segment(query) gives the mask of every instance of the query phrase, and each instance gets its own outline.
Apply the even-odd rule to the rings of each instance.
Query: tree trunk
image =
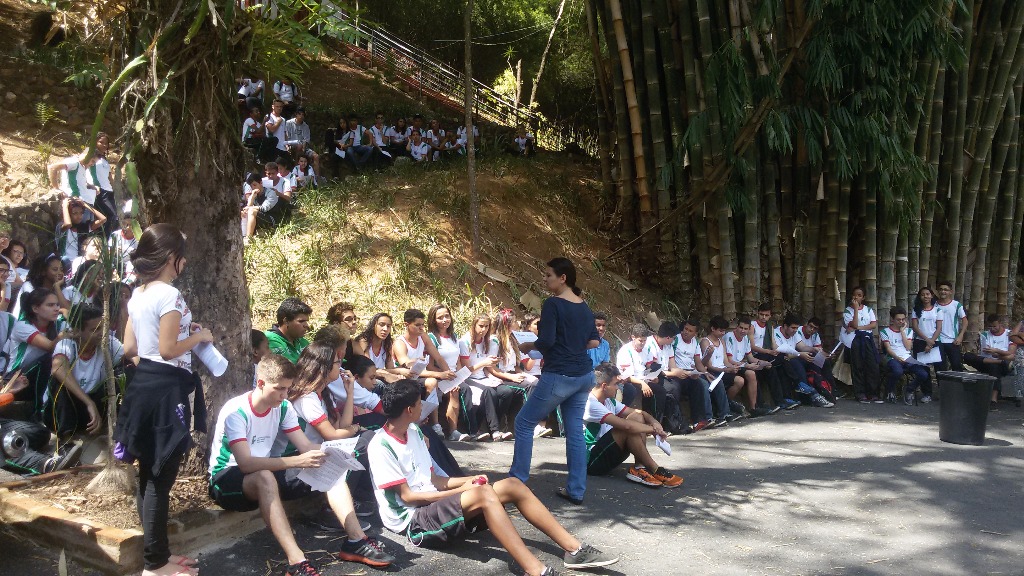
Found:
[[[558,7],[556,16],[543,51],[537,73],[532,86],[528,104],[528,108],[532,109],[536,100],[536,96],[540,80],[545,67],[546,60],[557,28],[562,17],[566,2],[566,0],[561,0]],[[473,0],[466,0],[470,2]]]
[[[467,163],[467,181],[470,204],[471,230],[471,250],[475,259],[480,253],[480,202],[476,185],[475,162],[475,145],[473,116],[475,93],[473,84],[472,61],[472,24],[473,0],[466,0],[464,19],[465,49],[464,53],[465,67],[465,97],[464,108],[465,116]],[[534,97],[531,93],[531,105]],[[534,90],[537,88],[535,80]],[[538,82],[541,73],[538,73]]]
[[[969,90],[968,76],[971,70],[966,66],[957,72],[955,111],[954,115],[955,123],[952,132],[952,145],[945,148],[951,156],[949,199],[945,213],[946,229],[945,237],[947,241],[945,255],[943,262],[942,274],[950,280],[960,285],[962,279],[956,277],[958,266],[958,249],[960,245],[961,227],[961,207],[964,178],[964,164],[965,158],[964,149],[967,113],[967,102]],[[963,31],[965,53],[970,55],[973,35],[973,22],[974,0],[964,0],[965,9],[957,14],[963,19],[958,23]]]
[[[650,214],[652,209],[648,187],[648,180],[643,141],[642,124],[634,81],[632,65],[622,15],[620,0],[609,0],[609,6],[616,47],[619,55],[623,86],[625,95],[632,141],[635,174],[640,214]]]

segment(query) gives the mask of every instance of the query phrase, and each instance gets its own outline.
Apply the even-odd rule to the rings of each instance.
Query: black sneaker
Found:
[[[289,565],[286,570],[285,576],[322,576],[318,568],[307,560],[304,560],[297,564]]]
[[[724,417],[724,420],[728,423],[730,423],[743,418],[744,417],[740,414],[736,414],[730,413]]]
[[[857,401],[862,404],[869,404],[872,402],[871,401],[867,396],[863,395],[858,395],[857,397]]]
[[[545,566],[540,576],[560,576],[559,572],[553,568],[549,566]],[[530,576],[529,573],[524,572],[524,576]]]
[[[583,543],[580,550],[574,554],[567,552],[564,555],[564,566],[571,569],[580,569],[601,567],[610,565],[618,562],[619,558],[611,556],[588,544]]]
[[[334,512],[327,506],[315,517],[311,521],[311,523],[325,531],[330,532],[344,532],[345,528]],[[371,525],[365,520],[359,519],[360,528],[365,532],[371,529]]]
[[[730,412],[738,414],[744,414],[745,410],[744,406],[740,403],[731,399],[729,402]]]
[[[79,457],[83,446],[81,441],[75,441],[64,445],[58,449],[55,455],[45,461],[42,467],[42,473],[47,473],[52,472],[70,467],[78,463]]]
[[[360,517],[371,517],[375,515],[377,511],[377,503],[370,501],[354,501],[354,507],[356,515]]]
[[[346,539],[340,551],[335,554],[339,559],[350,562],[362,563],[370,566],[379,568],[388,566],[394,562],[395,558],[385,552],[382,545],[377,541],[369,537],[367,537],[357,542],[350,542]]]
[[[751,417],[762,417],[768,415],[772,413],[771,411],[763,407],[757,407],[750,412]]]

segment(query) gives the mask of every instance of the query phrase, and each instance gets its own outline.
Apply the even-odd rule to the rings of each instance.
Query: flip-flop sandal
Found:
[[[567,491],[564,487],[560,487],[555,491],[555,495],[575,505],[583,505],[583,500],[572,497]]]
[[[169,563],[184,567],[193,567],[197,565],[198,561],[189,557],[185,556],[177,555],[171,555],[168,560]]]

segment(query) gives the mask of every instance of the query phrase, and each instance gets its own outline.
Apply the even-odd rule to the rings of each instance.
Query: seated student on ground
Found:
[[[241,78],[238,83],[239,87],[237,91],[238,99],[238,105],[241,109],[250,110],[254,107],[262,108],[264,101],[263,101],[265,85],[263,79],[255,78]]]
[[[9,266],[10,272],[6,280],[0,279],[0,283],[5,281],[7,288],[3,296],[13,302],[27,278],[30,264],[26,245],[21,241],[10,238],[9,225],[0,220],[0,246],[6,237],[8,244],[0,254],[0,260]],[[9,310],[10,301],[0,308],[0,312]],[[8,225],[8,229],[3,228]]]
[[[387,128],[384,134],[386,144],[384,149],[394,158],[409,155],[406,145],[411,136],[412,129],[407,123],[406,118],[398,118],[395,124]]]
[[[407,147],[408,155],[416,162],[429,162],[431,159],[431,149],[430,144],[422,140],[420,131],[414,129],[408,142]]]
[[[632,454],[635,464],[629,468],[626,475],[627,480],[653,487],[679,487],[684,479],[675,475],[656,463],[647,449],[646,440],[648,435],[658,436],[665,443],[668,435],[656,419],[642,410],[635,410],[615,402],[616,393],[623,385],[619,379],[618,369],[610,363],[601,363],[595,370],[595,385],[588,397],[583,417],[585,438],[589,455],[587,469],[587,475],[605,475],[613,471]]]
[[[429,123],[429,128],[423,135],[423,140],[431,147],[432,153],[431,159],[435,161],[440,159],[440,153],[443,148],[442,146],[447,132],[441,128],[439,119],[431,119]]]
[[[276,148],[277,152],[275,158],[286,155],[289,152],[285,143],[286,138],[285,133],[285,119],[283,116],[283,102],[278,99],[273,99],[270,113],[265,116],[264,123],[267,135],[276,139]]]
[[[801,341],[805,345],[814,349],[814,353],[811,354],[812,361],[801,360],[811,380],[808,382],[815,390],[831,402],[835,402],[839,395],[837,381],[833,373],[833,355],[824,353],[820,332],[822,321],[819,317],[811,317],[798,331]],[[820,368],[812,359],[820,352],[824,358],[824,364]]]
[[[90,205],[78,199],[69,199],[63,206],[63,217],[55,232],[56,252],[64,264],[65,269],[69,269],[72,263],[80,254],[81,241],[86,235],[101,230],[106,220],[102,214]],[[87,212],[91,214],[90,218],[84,217]]]
[[[293,362],[297,362],[302,351],[310,342],[304,337],[309,329],[309,317],[313,309],[297,298],[286,298],[279,306],[276,313],[277,324],[265,332],[271,353],[281,355]]]
[[[352,389],[354,382],[351,374],[343,373],[340,368],[341,357],[337,355],[337,348],[343,348],[342,339],[327,342],[326,339],[312,342],[302,353],[296,366],[297,372],[288,396],[306,438],[314,445],[327,441],[352,438],[359,434],[360,426],[352,422],[353,414],[353,398]],[[347,482],[339,482],[335,489],[328,493],[330,513],[315,523],[329,531],[345,531],[348,537],[336,554],[341,560],[362,563],[376,567],[388,566],[395,559],[384,552],[379,543],[365,534],[364,529],[356,517],[353,500]],[[333,423],[328,417],[328,411],[322,396],[328,383],[340,379],[348,393],[338,418]]]
[[[250,338],[252,349],[252,356],[254,374],[253,379],[253,388],[255,388],[257,379],[256,374],[256,369],[260,361],[266,356],[270,354],[269,342],[264,332],[256,329],[251,329],[250,334]]]
[[[734,329],[724,335],[727,354],[733,362],[742,365],[739,369],[741,374],[748,380],[752,375],[759,387],[764,383],[768,387],[772,402],[767,402],[764,393],[758,393],[758,406],[763,407],[768,414],[773,414],[782,409],[792,409],[800,406],[798,402],[786,398],[778,376],[774,369],[771,361],[761,359],[754,355],[750,333],[754,324],[749,316],[741,315],[736,320]]]
[[[64,296],[73,307],[82,304],[96,305],[102,307],[102,292],[103,286],[101,277],[103,265],[97,261],[89,260],[80,266],[70,282],[63,290]],[[72,319],[72,308],[65,318]]]
[[[408,381],[400,381],[387,388],[383,400],[388,422],[374,437],[369,446],[369,459],[381,518],[385,527],[396,533],[405,534],[413,545],[439,548],[477,531],[488,528],[529,576],[557,574],[553,568],[546,566],[529,551],[504,508],[507,504],[515,505],[524,518],[554,541],[564,552],[564,565],[571,569],[591,568],[610,565],[618,560],[589,545],[580,542],[564,529],[528,487],[515,478],[505,478],[491,485],[486,476],[443,478],[432,473],[431,462],[420,429],[415,423],[419,419],[421,401],[418,384]]]
[[[645,411],[653,416],[659,422],[671,421],[679,429],[683,428],[678,402],[667,402],[666,378],[670,372],[674,374],[676,369],[672,344],[678,332],[678,327],[672,322],[663,322],[656,332],[647,337],[642,354],[649,370],[656,371],[660,369],[660,373],[654,381],[649,383],[654,393],[650,396],[643,395],[642,404]]]
[[[98,157],[94,154],[89,160],[85,160],[87,150],[78,155],[66,158],[60,161],[47,166],[47,172],[49,179],[51,191],[60,193],[62,197],[62,209],[67,223],[68,204],[73,200],[82,201],[91,208],[95,208],[99,187],[88,181],[88,171],[93,165]],[[90,210],[85,216],[86,221],[92,218],[94,214],[99,214],[94,210]]]
[[[795,400],[796,394],[781,365],[783,358],[775,349],[772,341],[775,327],[772,322],[772,308],[770,303],[766,302],[759,305],[756,318],[751,324],[749,335],[752,353],[756,359],[771,363],[771,367],[758,372],[759,392],[762,396],[766,393],[771,394],[772,405],[781,405],[787,409],[796,409],[800,404]],[[764,397],[759,398],[759,404],[766,404]]]
[[[268,162],[265,166],[265,175],[260,184],[260,191],[250,196],[248,205],[242,210],[242,217],[246,219],[247,227],[244,239],[246,246],[254,234],[258,223],[273,227],[277,226],[284,220],[289,212],[292,199],[292,190],[290,181],[286,178],[281,178],[277,162]]]
[[[40,256],[34,260],[28,274],[28,279],[23,284],[18,297],[11,307],[11,313],[17,318],[22,319],[22,306],[23,298],[38,288],[45,288],[51,290],[58,299],[58,309],[70,310],[70,303],[64,295],[65,269],[61,260],[57,255],[50,254],[46,256]]]
[[[120,228],[109,235],[108,244],[113,260],[113,267],[120,280],[124,282],[134,283],[136,278],[130,256],[137,247],[138,243],[133,226],[135,218],[132,214],[132,200],[128,200],[122,210],[119,220]]]
[[[107,411],[107,373],[105,357],[100,347],[102,338],[102,308],[87,304],[77,307],[71,314],[71,325],[76,330],[75,337],[62,339],[56,344],[52,357],[52,370],[50,386],[44,394],[44,412],[43,423],[62,438],[82,432],[92,435],[99,433]],[[123,346],[117,338],[111,336],[108,341],[112,364],[115,368],[120,364],[124,354]]]
[[[748,408],[752,416],[761,416],[769,414],[768,410],[757,406],[757,395],[756,378],[752,383],[738,373],[738,365],[728,357],[725,348],[724,338],[730,324],[721,316],[715,316],[710,319],[707,335],[700,341],[701,359],[711,378],[716,378],[722,374],[722,379],[718,385],[724,387],[730,402],[730,412],[737,414],[743,414]],[[744,397],[747,402],[746,406],[737,400],[743,388],[747,388]]]
[[[290,77],[275,82],[272,88],[275,98],[283,102],[283,114],[285,118],[291,118],[298,113],[299,106],[301,102],[301,96],[298,88]]]
[[[661,402],[664,402],[664,387],[657,385],[657,375],[652,378],[647,376],[648,368],[653,359],[645,354],[649,351],[646,346],[647,339],[651,331],[643,324],[637,323],[632,326],[630,332],[630,340],[620,347],[617,353],[616,363],[620,373],[620,378],[624,383],[625,387],[633,387],[634,391],[628,395],[624,392],[623,397],[635,398],[638,394],[649,404],[658,402],[655,392],[656,387],[660,388]],[[649,398],[653,400],[645,400]]]
[[[864,303],[865,292],[860,286],[853,288],[850,305],[845,309],[841,334],[842,341],[851,351],[851,370],[854,392],[858,401],[862,403],[883,403],[878,390],[881,378],[880,371],[880,359],[874,337],[874,331],[877,327],[877,318],[874,311]]]
[[[209,464],[209,496],[225,510],[244,511],[259,509],[264,520],[287,557],[286,575],[319,576],[318,568],[309,562],[296,542],[281,502],[311,495],[310,487],[287,471],[299,468],[316,468],[322,465],[325,455],[318,444],[310,442],[300,428],[296,412],[286,397],[298,370],[287,358],[272,354],[263,359],[258,366],[257,388],[227,401],[218,415]],[[338,482],[326,495],[341,525],[352,526],[348,535],[361,534],[346,483]],[[282,433],[298,452],[296,456],[274,457],[272,451],[277,436]],[[369,546],[379,558],[372,565],[380,567],[390,564],[391,560],[373,541],[363,540],[357,547]],[[338,558],[351,552],[344,544]],[[364,555],[362,562],[367,563],[371,559]]]
[[[370,137],[370,144],[374,150],[374,157],[377,162],[381,164],[387,164],[393,161],[393,156],[389,150],[389,138],[387,135],[388,128],[384,125],[384,116],[382,112],[377,112],[375,116],[375,123],[369,127]]]
[[[479,152],[480,148],[480,133],[477,124],[478,119],[474,116],[472,126],[473,140],[474,146]],[[457,137],[457,141],[465,147],[468,147],[468,141],[466,137],[466,128],[464,124],[460,124],[456,131]]]
[[[521,156],[534,156],[536,145],[534,135],[528,132],[525,126],[520,126],[517,130],[513,143],[512,152]]]
[[[421,136],[425,138],[426,133],[428,128],[425,123],[423,116],[419,114],[415,114],[412,118],[412,122],[410,127],[412,131],[416,131],[420,132]]]
[[[358,171],[365,167],[373,158],[375,148],[371,145],[372,141],[372,133],[360,123],[360,119],[357,115],[353,114],[348,116],[346,130],[340,138],[338,147],[341,152],[341,156],[350,162],[354,169]]]
[[[524,372],[521,363],[529,357],[520,350],[520,344],[515,335],[513,328],[517,323],[514,311],[506,308],[498,311],[492,323],[495,327],[494,334],[494,339],[497,343],[497,364],[487,369],[490,374],[511,388],[525,399],[539,379]]]
[[[916,356],[923,353],[929,353],[933,349],[940,345],[943,321],[943,315],[937,305],[937,300],[931,288],[926,286],[920,288],[913,304],[911,319],[911,327],[914,333],[912,353]],[[942,370],[941,361],[929,363],[938,370]]]
[[[48,288],[37,288],[20,296],[23,318],[15,323],[10,331],[5,349],[8,359],[4,381],[10,380],[16,372],[29,379],[29,385],[13,397],[17,401],[30,401],[34,415],[40,413],[43,407],[42,400],[51,375],[51,356],[58,342],[68,336],[66,323],[60,320],[59,302],[56,294]]]
[[[433,370],[440,371],[445,366],[449,369],[458,368],[460,353],[459,340],[454,328],[453,318],[449,307],[442,304],[436,304],[429,309],[426,319],[427,336],[436,349],[438,354],[445,361],[443,366],[433,360],[429,367]],[[468,434],[459,431],[459,413],[463,400],[471,398],[471,392],[468,385],[464,382],[450,390],[447,395],[442,395],[439,410],[443,409],[445,422],[449,431],[447,439],[451,441],[463,441],[468,439]]]
[[[81,266],[87,262],[97,262],[100,258],[102,252],[103,238],[100,236],[101,232],[97,231],[96,235],[79,235],[79,255],[65,268],[71,278],[77,274]]]
[[[363,355],[372,361],[377,369],[377,379],[382,382],[393,382],[398,380],[402,377],[394,371],[393,339],[393,320],[390,314],[381,312],[376,314],[372,317],[363,331],[356,338],[359,348],[363,350]]]
[[[904,388],[903,400],[907,406],[915,404],[915,391],[921,389],[922,396],[921,401],[926,403],[931,401],[931,378],[927,367],[919,363],[912,363],[910,350],[912,346],[912,330],[906,327],[906,310],[901,307],[892,307],[889,312],[890,322],[888,326],[880,330],[880,339],[884,351],[887,356],[887,365],[888,371],[886,383],[886,399],[895,404],[897,400],[896,389],[897,384],[904,374],[908,373],[913,376],[913,380]]]
[[[790,381],[796,392],[803,402],[816,407],[830,408],[835,404],[825,398],[807,383],[808,378],[805,363],[812,362],[816,349],[805,344],[799,330],[803,321],[794,314],[787,314],[784,318],[783,324],[775,328],[773,332],[773,345],[784,359],[780,365],[781,370]]]
[[[328,310],[326,317],[328,324],[333,325],[344,325],[347,329],[350,336],[347,342],[347,347],[344,356],[344,360],[343,367],[350,370],[352,369],[351,364],[356,357],[362,357],[364,352],[363,348],[357,348],[358,321],[358,317],[354,309],[354,304],[346,301],[341,301],[332,305]]]
[[[316,188],[316,177],[314,169],[309,164],[306,156],[299,156],[296,164],[289,174],[289,179],[293,188],[299,190],[307,188]]]
[[[277,157],[278,143],[277,138],[269,133],[263,121],[262,107],[253,105],[249,110],[249,115],[243,123],[241,135],[243,145],[253,150],[257,161],[264,162],[271,161]]]
[[[434,393],[439,381],[455,378],[455,369],[447,364],[445,359],[439,355],[435,345],[426,335],[426,315],[418,309],[407,309],[404,315],[405,330],[395,340],[392,350],[396,374],[421,382],[426,396],[439,405],[440,401]],[[428,417],[428,423],[438,436],[444,437],[444,432],[439,422],[436,408]],[[428,363],[418,374],[412,374],[412,368],[420,361]],[[431,364],[438,367],[438,370],[429,369]]]
[[[465,147],[458,139],[456,133],[452,132],[448,132],[442,142],[439,148],[441,158],[450,160],[466,154]]]
[[[595,322],[595,327],[600,338],[598,347],[588,349],[587,352],[591,359],[594,367],[601,363],[610,361],[610,343],[604,338],[607,327],[607,315],[602,312],[594,312]],[[628,405],[632,403],[623,398],[623,402]]]
[[[310,165],[313,176],[309,184],[316,185],[316,179],[320,174],[320,156],[311,148],[311,133],[309,125],[305,121],[305,109],[300,106],[295,111],[294,117],[288,120],[285,125],[285,144],[293,159],[300,162],[304,158],[308,167]]]
[[[999,378],[1007,376],[1010,372],[1010,364],[1015,358],[1017,345],[1010,340],[1010,331],[1006,328],[1003,318],[997,314],[989,314],[986,318],[987,330],[979,333],[978,353],[968,353],[964,355],[964,362],[980,372]],[[998,410],[998,402],[1000,395],[1000,382],[998,379],[993,388],[991,409]]]
[[[469,425],[468,432],[477,441],[504,441],[512,438],[513,432],[501,432],[501,419],[511,415],[512,404],[517,394],[511,388],[492,375],[489,370],[498,364],[498,344],[496,339],[492,338],[493,323],[490,317],[485,314],[475,318],[468,333],[460,341],[460,364],[471,371],[470,377],[466,380],[471,390],[470,398],[465,399],[463,409],[468,413]],[[475,415],[482,410],[484,416],[484,422],[490,433],[479,429],[479,418]]]

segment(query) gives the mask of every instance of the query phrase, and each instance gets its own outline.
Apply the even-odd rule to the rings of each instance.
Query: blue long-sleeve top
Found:
[[[587,353],[589,340],[599,340],[592,311],[585,302],[575,303],[559,297],[548,297],[542,307],[538,336],[535,346],[544,356],[543,372],[571,376],[581,376],[593,371],[592,361]]]

